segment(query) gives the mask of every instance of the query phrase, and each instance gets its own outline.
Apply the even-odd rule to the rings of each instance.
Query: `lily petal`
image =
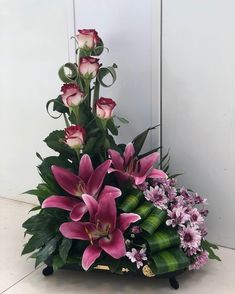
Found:
[[[117,188],[112,186],[106,185],[103,189],[99,195],[99,201],[103,200],[104,199],[106,200],[104,201],[109,201],[110,199],[114,199],[121,196],[122,193],[120,189]]]
[[[125,148],[125,150],[123,154],[124,159],[125,163],[126,166],[132,158],[133,158],[135,154],[135,150],[133,144],[134,143],[128,143]]]
[[[118,227],[122,232],[126,232],[125,231],[130,225],[132,223],[136,222],[142,218],[137,214],[131,213],[123,213],[121,214],[120,215],[118,219]]]
[[[103,224],[106,224],[110,226],[110,232],[112,232],[116,226],[116,217],[117,211],[116,204],[114,199],[110,199],[108,202],[106,197],[99,201],[98,209],[96,214],[95,219]]]
[[[81,159],[80,161],[79,168],[79,176],[86,184],[94,171],[91,160],[89,156],[90,155],[84,154]]]
[[[102,185],[106,174],[111,164],[111,160],[107,160],[104,162],[96,168],[89,180],[87,186],[87,194],[92,195],[90,196],[95,196],[98,191]]]
[[[157,169],[153,169],[147,177],[150,178],[167,178],[167,174],[161,170]]]
[[[53,165],[51,168],[54,176],[59,185],[66,191],[72,195],[77,196],[79,196],[77,189],[77,187],[80,181],[79,177],[74,174],[69,170]]]
[[[141,177],[139,176],[133,176],[135,182],[135,186],[136,184],[137,186],[142,184],[146,179],[147,175],[145,175]]]
[[[90,267],[100,255],[102,251],[102,249],[101,248],[94,245],[89,245],[85,250],[82,257],[82,265],[83,269],[87,271]]]
[[[53,195],[44,200],[42,204],[42,208],[58,208],[63,209],[69,211],[71,211],[74,207],[75,206],[79,203],[79,201],[78,199],[66,196],[57,196]]]
[[[126,253],[124,238],[122,233],[119,229],[115,229],[112,234],[110,234],[108,238],[106,237],[101,238],[99,241],[99,245],[105,252],[113,257],[113,258],[118,259],[125,255]]]
[[[81,201],[80,200],[80,204],[79,202],[76,206],[74,206],[70,214],[70,217],[73,221],[77,221],[81,220],[81,219],[88,210],[86,205]]]
[[[118,180],[122,181],[126,181],[130,179],[131,175],[127,173],[124,171],[116,169],[110,168],[108,169],[108,173],[110,173],[114,172],[116,175],[118,179]]]
[[[98,202],[94,199],[95,198],[87,194],[83,194],[82,197],[83,201],[84,201],[87,208],[89,212],[90,218],[90,222],[94,222],[95,218],[95,215],[97,211],[98,207]]]
[[[139,175],[140,177],[145,175],[157,160],[159,159],[160,155],[158,152],[152,152],[154,153],[150,154],[149,155],[142,158],[138,161],[138,163],[140,170],[138,173],[138,177]]]
[[[61,225],[59,229],[62,235],[67,238],[70,239],[76,239],[85,240],[89,240],[89,235],[88,237],[87,231],[89,232],[95,230],[95,226],[92,224],[88,222],[66,222]]]
[[[115,169],[122,170],[124,170],[124,161],[121,155],[115,150],[110,149],[109,148],[108,153],[110,156],[112,160],[112,163]]]

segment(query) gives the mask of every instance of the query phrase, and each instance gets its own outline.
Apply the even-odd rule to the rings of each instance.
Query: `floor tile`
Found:
[[[26,260],[26,257],[22,257],[21,254],[22,249],[25,242],[24,236],[24,232],[22,228],[22,224],[24,220],[28,217],[28,212],[32,206],[32,205],[21,202],[0,198],[0,293],[7,288],[34,270],[33,263],[32,261]]]

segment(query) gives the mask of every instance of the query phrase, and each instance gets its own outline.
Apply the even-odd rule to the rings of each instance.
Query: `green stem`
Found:
[[[85,93],[87,96],[86,101],[89,108],[90,106],[90,80],[86,79],[85,82]]]
[[[64,118],[67,129],[70,125],[68,119],[65,113],[63,113]]]

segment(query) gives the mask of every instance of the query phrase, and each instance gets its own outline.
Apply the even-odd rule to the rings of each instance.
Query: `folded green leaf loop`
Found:
[[[65,83],[74,83],[76,81],[78,74],[78,70],[76,65],[72,63],[67,63],[60,67],[58,74],[61,80]],[[69,73],[66,73],[66,69],[69,70]]]
[[[145,219],[143,223],[140,224],[140,227],[145,231],[151,235],[152,234],[156,231],[156,230],[163,222],[166,218],[167,213],[166,212],[165,210],[157,209],[159,208],[154,208],[154,209],[149,216]]]
[[[125,197],[125,199],[119,206],[119,208],[125,212],[133,212],[137,207],[141,200],[143,196],[143,194],[142,192],[138,192],[135,194],[131,194]]]
[[[170,272],[173,272],[178,270],[187,268],[189,264],[189,259],[183,251],[183,250],[178,247],[176,248],[172,248],[168,250],[164,250],[152,255],[152,258],[150,266],[152,270],[155,274],[162,274]]]
[[[145,239],[148,243],[151,253],[154,253],[161,250],[170,248],[180,244],[180,240],[178,232],[174,229],[168,227],[166,228],[161,228],[159,229],[151,235],[149,235],[145,236]]]
[[[97,75],[97,79],[102,86],[105,87],[109,87],[113,85],[116,80],[116,73],[114,68],[110,66],[111,67],[104,67],[100,68]],[[103,78],[107,76],[108,75],[110,75],[112,79],[111,83],[108,84],[104,82]]]
[[[146,218],[151,212],[154,208],[154,207],[151,202],[149,202],[145,201],[145,202],[138,206],[136,210],[133,212],[141,216],[141,220],[147,219]]]

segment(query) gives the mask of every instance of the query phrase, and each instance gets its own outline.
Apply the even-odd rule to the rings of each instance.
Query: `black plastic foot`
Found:
[[[47,267],[43,269],[42,273],[44,276],[48,276],[53,274],[54,271],[52,266],[47,266]]]
[[[172,288],[177,289],[179,288],[179,284],[175,277],[171,277],[173,278],[169,278],[169,282]]]

